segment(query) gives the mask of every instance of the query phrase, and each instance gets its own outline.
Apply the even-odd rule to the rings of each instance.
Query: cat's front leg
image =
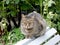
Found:
[[[25,35],[25,39],[29,38],[29,35]]]
[[[33,39],[34,38],[33,35],[27,35],[24,37],[28,39],[29,38]]]

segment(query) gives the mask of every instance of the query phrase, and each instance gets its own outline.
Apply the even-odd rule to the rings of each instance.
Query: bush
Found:
[[[17,42],[18,41],[22,40],[23,38],[24,40],[24,36],[21,32],[19,28],[14,28],[11,32],[7,32],[9,33],[7,34],[3,36],[2,36],[1,40],[4,41],[4,44],[7,45],[11,45]],[[1,43],[0,42],[0,44],[1,44]],[[2,44],[3,44],[3,43],[2,43]]]

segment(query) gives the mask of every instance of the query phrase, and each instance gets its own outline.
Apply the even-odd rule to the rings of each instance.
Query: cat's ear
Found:
[[[33,13],[38,13],[35,11],[33,11]]]
[[[25,16],[26,15],[22,14],[22,18],[25,18]]]

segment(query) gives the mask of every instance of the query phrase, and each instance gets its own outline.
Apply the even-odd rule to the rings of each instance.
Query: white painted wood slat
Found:
[[[25,39],[23,40],[22,40],[16,43],[15,45],[23,45],[27,43],[28,42],[32,41],[32,39]]]
[[[15,45],[25,45],[31,42],[33,39],[25,39],[23,40],[22,40],[16,43]],[[46,31],[49,31],[50,29],[50,27],[48,27],[47,26]]]
[[[55,45],[56,43],[60,41],[60,36],[59,35],[55,35],[54,37],[49,40],[49,41],[44,44],[45,45]]]
[[[43,42],[48,39],[57,32],[53,27],[52,29],[51,29],[45,33],[45,35],[38,38],[34,40],[30,43],[27,45],[39,45]]]
[[[58,44],[59,45],[60,45],[60,43]]]
[[[46,32],[50,30],[50,27],[46,27]]]

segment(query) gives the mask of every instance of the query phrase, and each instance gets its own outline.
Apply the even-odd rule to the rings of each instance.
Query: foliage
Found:
[[[19,28],[14,28],[13,30],[6,35],[2,36],[2,38],[5,42],[5,45],[10,45],[14,44],[18,41],[24,39],[24,36],[21,32]]]
[[[2,21],[0,23],[0,36],[5,35],[3,34],[7,34],[7,28],[6,23],[6,19],[2,19]]]
[[[18,5],[17,5],[19,2],[19,0],[16,1],[16,0],[11,1],[13,0],[2,0],[4,1],[0,1],[0,17],[5,17],[9,15],[15,16],[13,15],[15,15],[19,12],[18,7]]]
[[[59,9],[58,5],[57,5],[57,2],[51,0],[49,2],[48,0],[44,1],[43,5],[44,4],[44,15],[46,14],[45,18],[46,18],[47,22],[49,26],[52,27],[56,28],[56,29],[60,35],[60,29],[59,28],[60,26],[58,24],[60,24],[59,22],[60,22],[59,18],[60,18],[59,10],[56,9]],[[48,2],[48,5],[46,3]],[[59,3],[59,2],[58,3]],[[57,7],[56,6],[57,6]],[[58,7],[58,8],[57,7]],[[57,12],[58,12],[58,13]],[[53,24],[53,25],[52,25]]]

